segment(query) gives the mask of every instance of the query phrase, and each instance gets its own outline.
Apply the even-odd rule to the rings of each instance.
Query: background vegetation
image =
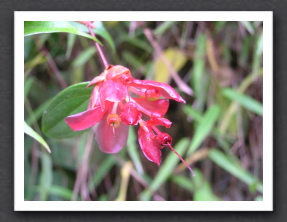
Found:
[[[262,102],[262,22],[113,22],[95,22],[97,38],[102,42],[105,55],[110,63],[122,65],[130,69],[133,77],[140,79],[151,79],[167,83],[174,87],[188,103],[182,104],[172,101],[166,117],[173,122],[172,128],[163,130],[173,136],[173,144],[175,148],[195,170],[196,176],[192,176],[174,153],[167,148],[163,149],[162,162],[160,167],[146,159],[141,151],[137,141],[137,127],[130,127],[128,144],[121,152],[115,155],[102,153],[97,146],[91,129],[76,137],[64,139],[50,139],[41,130],[41,118],[51,99],[67,86],[92,79],[104,70],[93,42],[83,26],[72,23],[57,25],[33,24],[25,23],[25,123],[25,200],[166,200],[193,200],[197,201],[216,200],[262,200],[262,173],[262,117],[263,113]],[[40,34],[34,35],[36,27],[41,27]],[[45,148],[52,150],[50,155]]]

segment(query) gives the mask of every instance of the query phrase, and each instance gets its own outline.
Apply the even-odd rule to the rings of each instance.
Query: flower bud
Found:
[[[137,109],[137,106],[133,103],[129,102],[125,104],[121,112],[120,116],[121,120],[124,124],[131,125],[137,125],[139,120],[140,120],[142,116],[141,112]]]
[[[172,144],[172,138],[169,134],[165,133],[162,133],[160,134],[155,137],[155,141],[156,145],[157,145],[161,148],[166,147],[164,146],[168,146]]]

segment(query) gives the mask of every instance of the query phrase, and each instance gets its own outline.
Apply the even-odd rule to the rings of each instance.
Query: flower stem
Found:
[[[195,175],[195,174],[191,167],[187,164],[183,158],[179,155],[171,145],[169,145],[170,149],[177,155],[186,166],[190,171],[191,172],[194,177]]]
[[[106,69],[107,69],[109,65],[101,48],[99,44],[95,41],[95,43],[94,41],[96,47],[98,51],[102,61],[105,68]],[[91,35],[95,38],[96,38],[96,37],[90,25],[88,24],[87,26],[89,30]]]

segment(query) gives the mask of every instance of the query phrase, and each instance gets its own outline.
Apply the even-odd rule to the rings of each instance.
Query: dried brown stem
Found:
[[[51,56],[47,49],[44,47],[42,47],[42,52],[43,54],[46,58],[51,68],[55,74],[62,88],[66,88],[67,86],[67,84],[63,78],[60,71],[59,70],[57,66]]]
[[[149,188],[149,184],[139,175],[138,174],[134,169],[133,167],[130,171],[131,174],[133,178],[143,185],[145,188]],[[119,155],[114,154],[115,159],[119,162],[121,166],[124,166],[126,162],[118,156]],[[154,196],[157,200],[163,201],[166,200],[154,191],[152,191],[152,192]]]
[[[144,33],[151,44],[155,50],[169,70],[172,77],[179,88],[182,91],[189,95],[193,95],[193,92],[191,88],[180,78],[178,74],[174,69],[170,63],[164,55],[162,50],[159,44],[155,41],[153,37],[152,32],[150,29],[146,28],[145,30],[144,28]]]
[[[93,132],[91,132],[88,136],[84,154],[81,164],[81,165],[77,173],[77,176],[73,191],[73,195],[72,199],[73,201],[77,199],[77,195],[81,189],[81,193],[82,199],[86,200],[90,200],[90,198],[88,194],[86,180],[87,182],[88,167],[88,163],[90,154],[92,149],[93,137]]]

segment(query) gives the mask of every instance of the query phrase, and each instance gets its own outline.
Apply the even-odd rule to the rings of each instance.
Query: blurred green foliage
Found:
[[[102,72],[103,66],[85,26],[72,22],[68,22],[69,30],[62,23],[50,22],[54,31],[49,31],[49,26],[25,23],[25,70],[25,120],[26,124],[25,147],[25,200],[174,200],[216,201],[221,200],[262,200],[263,192],[262,180],[263,176],[262,123],[263,108],[262,101],[262,56],[263,50],[262,23],[253,22],[121,22],[97,22],[94,30],[103,47],[104,52],[110,64],[118,64],[128,67],[135,78],[155,80],[165,82],[177,89],[187,103],[183,105],[171,101],[167,116],[173,123],[171,129],[165,129],[173,138],[173,146],[195,170],[196,175],[192,176],[174,153],[167,148],[163,149],[162,162],[160,167],[144,158],[137,141],[137,127],[131,127],[127,146],[119,153],[115,155],[102,153],[97,147],[92,130],[68,139],[50,139],[41,130],[42,121],[49,121],[43,114],[49,104],[66,101],[54,101],[53,97],[68,86],[81,82],[89,81]],[[145,35],[144,29],[150,29],[163,55],[181,80],[193,90],[192,97],[180,91],[180,87],[159,54]],[[46,129],[56,135],[64,126],[54,129]],[[46,151],[47,145],[51,150],[51,155]],[[38,26],[38,30],[30,29]],[[83,98],[83,106],[87,105]],[[57,110],[62,112],[66,115],[64,110]]]

